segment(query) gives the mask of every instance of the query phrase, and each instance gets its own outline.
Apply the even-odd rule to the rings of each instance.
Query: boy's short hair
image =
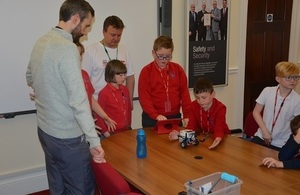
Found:
[[[123,22],[118,16],[113,15],[108,17],[107,17],[104,22],[103,25],[103,31],[107,32],[108,27],[111,26],[116,29],[124,29],[125,27],[124,23]]]
[[[211,81],[205,78],[201,77],[199,78],[198,78],[194,85],[193,91],[195,95],[196,94],[202,93],[205,92],[211,93],[210,94],[214,92],[214,90],[213,85]]]
[[[155,39],[153,47],[154,52],[155,51],[157,51],[162,48],[169,49],[171,49],[172,53],[174,49],[174,46],[172,38],[171,38],[167,36],[162,35]]]
[[[276,76],[281,77],[283,77],[295,75],[299,75],[300,71],[299,67],[295,64],[291,62],[283,61],[278,63],[277,63],[275,67]]]
[[[121,74],[125,74],[127,73],[127,69],[124,63],[119,60],[112,60],[108,62],[105,68],[105,81],[109,83],[115,83],[115,75]]]
[[[295,116],[291,121],[290,124],[291,131],[293,135],[296,135],[298,131],[298,130],[300,127],[300,115]]]

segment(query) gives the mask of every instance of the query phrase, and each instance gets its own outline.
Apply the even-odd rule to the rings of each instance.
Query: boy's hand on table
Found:
[[[212,149],[219,145],[219,144],[222,140],[222,138],[220,137],[216,137],[218,138],[215,138],[212,145],[207,148]]]
[[[276,168],[283,168],[283,162],[281,161],[279,161],[271,157],[266,157],[268,158],[264,158],[262,164],[266,166],[267,166],[267,168],[275,167]]]

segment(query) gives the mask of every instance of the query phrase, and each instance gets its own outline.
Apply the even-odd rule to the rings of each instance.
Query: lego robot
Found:
[[[199,144],[199,140],[196,138],[196,134],[195,131],[191,130],[181,130],[178,136],[180,144],[182,148],[186,148],[189,145],[194,144],[192,145],[197,146]]]

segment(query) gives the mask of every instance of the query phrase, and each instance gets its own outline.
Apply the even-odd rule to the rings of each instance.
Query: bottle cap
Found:
[[[145,135],[145,133],[143,129],[139,129],[138,131],[138,135]]]
[[[229,174],[225,172],[224,171],[221,175],[221,179],[225,180],[231,183],[236,183],[238,179],[236,176]]]

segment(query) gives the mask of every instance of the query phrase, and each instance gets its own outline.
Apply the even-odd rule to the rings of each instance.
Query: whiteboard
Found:
[[[64,0],[0,0],[0,23],[1,21],[0,36],[1,51],[0,62],[0,114],[4,113],[19,112],[36,109],[34,103],[29,100],[29,94],[33,90],[27,86],[26,82],[25,73],[32,49],[37,39],[46,33],[58,23],[59,9]],[[95,21],[89,34],[83,44],[87,46],[102,39],[102,27],[104,19],[110,15],[117,15],[122,19],[125,25],[121,42],[128,46],[134,67],[136,84],[135,86],[134,97],[137,97],[138,80],[138,76],[143,66],[153,60],[151,53],[153,42],[157,36],[158,28],[158,24],[157,1],[149,0],[145,1],[137,0],[87,0],[95,10]]]

